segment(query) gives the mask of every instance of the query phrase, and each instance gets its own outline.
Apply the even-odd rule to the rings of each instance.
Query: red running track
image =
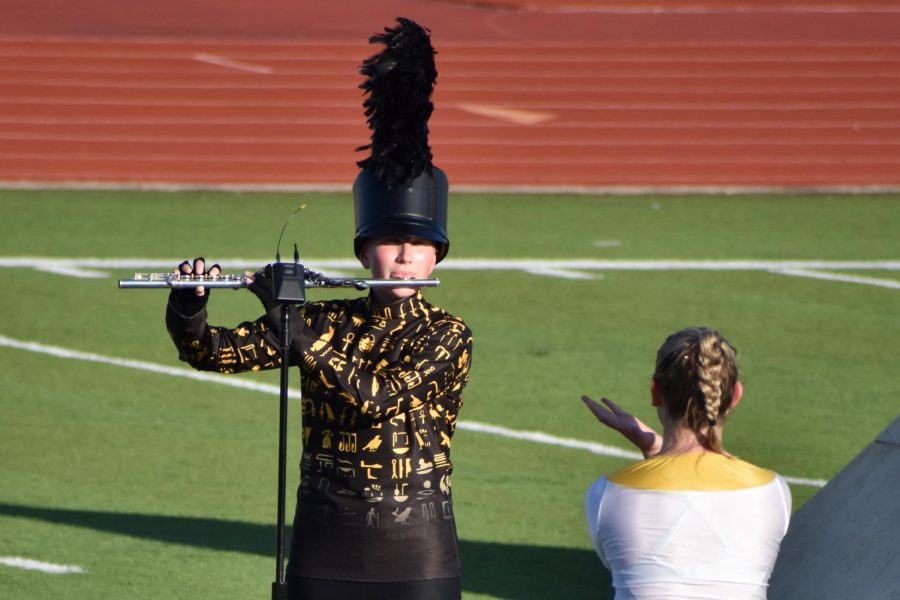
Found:
[[[900,189],[900,1],[867,0],[852,3],[758,0],[659,1],[495,0],[488,3],[348,0],[329,6],[283,0],[197,0],[187,3],[111,3],[95,0],[54,7],[0,0],[0,181],[0,185],[217,186],[347,189],[357,173],[355,147],[368,143],[356,68],[373,50],[366,38],[404,14],[432,28],[439,73],[430,137],[436,163],[447,171],[454,188],[609,189],[643,188]]]

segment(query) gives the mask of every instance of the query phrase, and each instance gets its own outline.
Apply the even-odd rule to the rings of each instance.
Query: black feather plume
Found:
[[[356,150],[371,150],[371,156],[357,163],[361,168],[373,170],[378,178],[391,187],[407,183],[432,168],[432,155],[428,142],[428,121],[434,108],[430,98],[437,76],[434,59],[435,52],[430,43],[430,32],[413,21],[398,16],[398,26],[371,37],[369,43],[384,43],[385,49],[363,61],[360,71],[367,79],[359,86],[368,96],[363,103],[368,124],[372,132],[370,143]]]

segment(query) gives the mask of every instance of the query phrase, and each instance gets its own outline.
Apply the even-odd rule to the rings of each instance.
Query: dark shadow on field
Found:
[[[588,598],[606,600],[612,597],[609,576],[593,552],[585,550],[460,540],[460,548],[463,565],[463,589],[467,592],[491,595],[497,598],[539,600]],[[0,515],[31,519],[68,526],[76,526],[121,535],[211,549],[269,556],[275,556],[275,526],[223,519],[79,510],[29,506],[0,503]],[[290,540],[290,527],[285,536]]]
[[[583,599],[608,600],[612,598],[610,576],[593,551],[575,549],[460,540],[460,549],[463,566],[463,589],[467,592],[487,594],[498,598],[524,600],[579,600]]]

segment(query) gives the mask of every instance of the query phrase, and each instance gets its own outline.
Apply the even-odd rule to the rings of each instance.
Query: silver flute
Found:
[[[229,274],[207,275],[188,275],[176,273],[146,272],[135,273],[132,279],[118,279],[118,288],[123,289],[181,289],[201,287],[238,289],[249,286],[250,280],[246,275]],[[376,279],[354,278],[333,278],[304,268],[305,288],[336,288],[343,287],[364,290],[371,288],[392,287],[437,287],[441,282],[437,279]]]

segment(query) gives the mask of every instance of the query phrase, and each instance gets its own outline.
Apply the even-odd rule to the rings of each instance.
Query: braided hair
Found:
[[[733,346],[715,330],[705,327],[689,327],[669,336],[657,352],[656,368],[653,378],[659,388],[666,411],[671,418],[694,431],[704,447],[715,452],[723,453],[722,441],[715,426],[725,415],[733,400],[734,386],[738,379],[737,354]]]

